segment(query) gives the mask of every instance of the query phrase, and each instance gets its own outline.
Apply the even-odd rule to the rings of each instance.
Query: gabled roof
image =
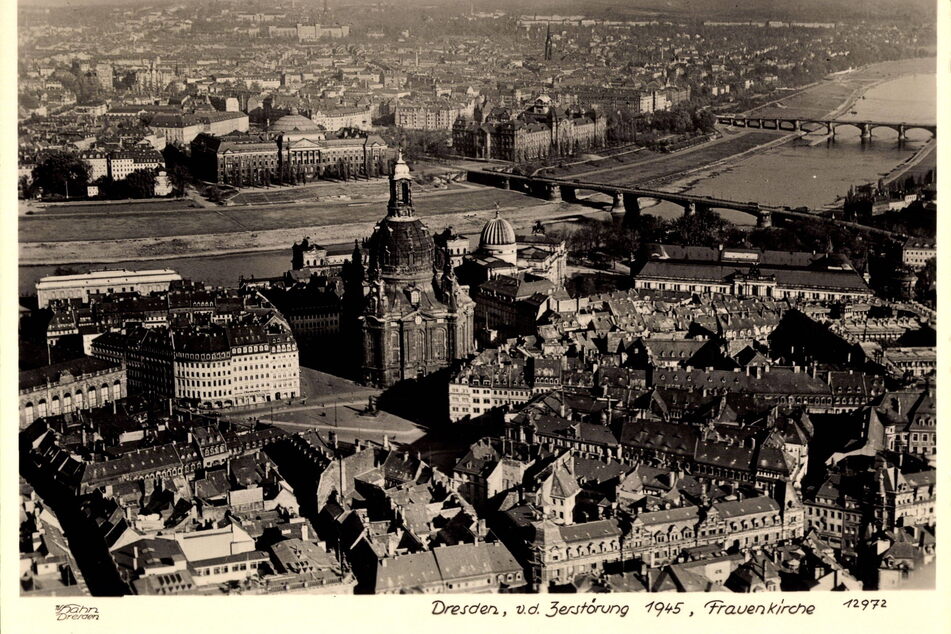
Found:
[[[753,497],[742,500],[715,503],[713,506],[720,514],[723,519],[728,519],[748,515],[771,512],[778,513],[780,508],[777,502],[771,498],[764,496]]]

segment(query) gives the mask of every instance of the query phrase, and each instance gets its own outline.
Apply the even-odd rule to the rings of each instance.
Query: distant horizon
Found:
[[[790,19],[819,21],[860,17],[871,19],[881,15],[912,15],[917,13],[924,19],[936,19],[936,5],[928,0],[870,0],[860,3],[843,0],[803,0],[791,5],[784,0],[757,0],[738,6],[735,0],[640,0],[629,4],[621,0],[589,0],[581,2],[562,0],[529,0],[517,3],[504,0],[410,0],[401,2],[400,6],[437,6],[448,9],[455,6],[464,11],[470,6],[480,10],[506,10],[513,14],[528,14],[546,11],[585,14],[613,13],[623,15],[646,13],[671,16],[721,16],[732,19]],[[133,5],[142,10],[180,4],[197,4],[192,0],[159,0],[144,6],[135,0],[19,0],[17,8],[60,9],[120,6],[125,7]],[[330,7],[385,4],[395,5],[391,0],[331,0]],[[322,7],[324,0],[300,0],[296,3],[300,9]],[[238,0],[212,0],[212,4],[239,4]],[[258,3],[241,2],[245,6],[257,7]]]

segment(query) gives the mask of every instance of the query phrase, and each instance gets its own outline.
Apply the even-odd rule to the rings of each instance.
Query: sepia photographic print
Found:
[[[937,122],[938,17],[931,0],[676,1],[644,0],[211,0],[21,0],[15,9],[16,160],[15,253],[17,355],[5,348],[4,363],[18,372],[17,412],[5,402],[5,442],[15,446],[4,513],[18,514],[18,599],[55,598],[40,622],[99,620],[103,597],[185,596],[428,595],[421,615],[515,614],[511,600],[541,616],[659,617],[742,614],[740,594],[770,592],[746,614],[791,614],[831,590],[842,614],[888,609],[877,592],[937,588]],[[717,593],[692,605],[684,593]]]

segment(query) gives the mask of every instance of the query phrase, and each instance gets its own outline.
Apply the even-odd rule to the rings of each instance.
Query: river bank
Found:
[[[20,217],[20,265],[66,265],[80,263],[107,264],[121,262],[210,257],[228,254],[277,252],[306,235],[326,245],[347,243],[367,236],[382,214],[380,183],[364,185],[366,197],[358,202],[333,201],[298,204],[122,213],[111,215],[84,214],[74,208],[66,226],[51,215]],[[596,182],[623,184],[659,183],[686,190],[715,174],[729,170],[734,163],[781,146],[801,135],[766,131],[726,132],[721,140],[674,154],[599,171]],[[434,232],[451,225],[458,233],[477,232],[492,213],[497,202],[520,230],[530,227],[536,219],[552,220],[565,217],[603,213],[590,207],[542,203],[521,193],[461,184],[448,191],[420,193],[416,198],[417,212]],[[906,67],[897,62],[887,63],[885,70],[862,69],[857,77],[837,78],[815,88],[825,87],[817,101],[826,104],[832,94],[840,100],[821,115],[826,117],[849,108],[859,96],[856,81],[869,89],[901,70],[905,72],[928,67],[927,60],[908,60]],[[721,196],[745,200],[759,200],[758,194],[731,189]],[[894,162],[880,171],[894,169]]]
[[[327,246],[353,243],[370,235],[382,212],[374,208],[375,218],[369,221],[303,226],[257,231],[153,237],[117,240],[80,240],[65,242],[21,243],[19,266],[46,266],[80,264],[106,264],[122,262],[140,262],[182,258],[282,251],[290,249],[290,245],[307,235],[313,241]],[[565,203],[541,203],[536,199],[517,194],[524,198],[525,206],[501,206],[504,216],[519,230],[526,231],[539,219],[550,221],[603,212],[596,209]],[[437,233],[449,227],[461,234],[478,233],[496,211],[488,209],[424,216],[424,220],[430,231]]]
[[[911,175],[917,177],[935,169],[937,156],[937,143],[936,139],[932,139],[913,156],[894,168],[894,169],[883,177],[883,181],[887,185]]]
[[[607,184],[642,185],[661,179],[668,181],[683,169],[679,166],[689,161],[691,172],[704,166],[718,164],[725,160],[746,156],[752,151],[761,151],[775,147],[778,132],[732,128],[724,128],[724,137],[678,152],[667,154],[645,150],[615,155],[568,163],[564,167],[544,168],[545,175],[555,178],[581,178]],[[883,83],[905,75],[933,71],[935,66],[935,58],[915,58],[872,65],[800,87],[768,103],[749,110],[744,114],[768,117],[803,118],[838,118],[848,113],[864,93]],[[623,181],[612,180],[612,175],[620,175],[636,168],[638,174]],[[801,135],[797,134],[782,136],[784,143]]]
[[[850,186],[883,178],[887,181],[897,180],[911,173],[927,172],[934,164],[934,139],[926,141],[920,136],[898,144],[896,135],[885,129],[875,140],[861,140],[856,130],[847,127],[831,142],[822,134],[806,147],[796,139],[814,137],[795,132],[735,156],[652,181],[649,185],[669,191],[698,193],[745,200],[754,199],[766,204],[827,208],[836,206],[833,200],[844,194]],[[928,60],[911,60],[907,65],[891,64],[889,72],[876,72],[866,69],[858,87],[853,86],[846,98],[833,109],[816,117],[848,119],[843,113],[854,112],[852,119],[933,121],[933,101],[927,97],[927,90],[920,92],[932,75],[925,73],[897,74],[929,67]],[[895,95],[925,95],[914,102],[895,109]],[[670,208],[661,207],[662,215],[674,213]],[[827,192],[821,199],[817,196],[824,186]],[[920,105],[930,104],[931,115]],[[769,183],[781,184],[779,190]],[[798,183],[796,188],[789,187],[789,183]],[[837,184],[829,191],[833,180]]]

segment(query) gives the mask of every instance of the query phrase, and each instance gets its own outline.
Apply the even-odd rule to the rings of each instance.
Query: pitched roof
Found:
[[[442,579],[434,553],[430,551],[385,558],[377,564],[375,592],[406,589],[440,583]]]
[[[635,522],[643,523],[646,526],[657,524],[665,524],[688,521],[695,522],[699,519],[699,508],[693,505],[683,507],[663,510],[639,513],[635,518]]]
[[[778,513],[780,508],[777,502],[771,498],[764,496],[759,496],[740,500],[715,503],[713,506],[720,514],[722,518],[726,519],[754,514],[771,512]]]
[[[489,543],[483,542],[437,547],[433,553],[442,578],[445,582],[477,576],[493,576],[500,573],[514,573],[522,570],[521,566],[507,548],[500,542]]]
[[[621,532],[616,519],[609,519],[607,520],[600,520],[565,526],[559,526],[558,530],[562,539],[566,542],[585,541],[596,539],[616,537],[620,535]]]
[[[46,385],[47,382],[55,384],[59,382],[63,374],[70,374],[77,379],[84,376],[101,372],[120,370],[120,366],[110,361],[92,357],[83,357],[81,358],[19,372],[19,389],[23,390]]]

